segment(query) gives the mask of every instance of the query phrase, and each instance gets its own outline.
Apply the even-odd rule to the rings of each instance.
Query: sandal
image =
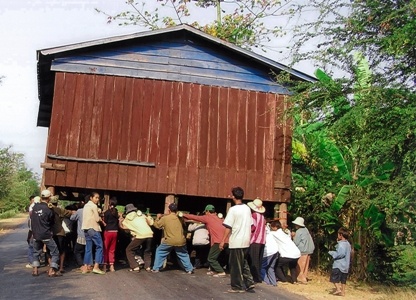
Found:
[[[62,273],[58,271],[52,271],[54,272],[49,272],[48,275],[48,277],[58,277],[62,276]]]
[[[39,272],[37,271],[33,271],[32,274],[32,276],[36,277],[39,276]]]
[[[216,274],[216,273],[212,271],[208,271],[206,274],[210,276],[212,276]]]

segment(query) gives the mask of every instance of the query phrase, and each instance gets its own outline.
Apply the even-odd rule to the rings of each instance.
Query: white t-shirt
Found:
[[[250,246],[251,230],[251,226],[253,223],[250,208],[245,204],[239,204],[231,207],[229,210],[223,223],[227,227],[231,228],[231,234],[229,240],[229,249],[243,248],[247,248]]]

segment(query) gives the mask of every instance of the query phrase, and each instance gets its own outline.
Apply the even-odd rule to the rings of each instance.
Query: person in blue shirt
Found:
[[[348,230],[342,227],[338,230],[336,250],[334,251],[328,251],[334,260],[330,277],[330,282],[334,284],[336,290],[332,293],[335,295],[345,296],[345,291],[347,278],[349,271],[350,262],[351,254],[351,246],[349,242],[348,243],[349,234]]]

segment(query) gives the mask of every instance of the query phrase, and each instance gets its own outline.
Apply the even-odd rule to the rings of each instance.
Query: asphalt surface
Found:
[[[108,299],[122,300],[127,299],[237,299],[241,300],[250,299],[299,300],[305,300],[305,297],[289,293],[285,290],[263,284],[257,285],[253,292],[237,293],[233,294],[225,292],[230,288],[229,277],[223,278],[216,278],[206,275],[207,269],[197,269],[194,274],[189,275],[180,270],[169,270],[158,273],[148,273],[144,271],[137,273],[129,272],[127,266],[118,265],[115,272],[103,275],[89,274],[84,275],[75,271],[72,267],[68,267],[62,277],[49,278],[46,273],[48,267],[43,267],[39,269],[41,273],[38,277],[31,276],[32,270],[25,268],[27,261],[27,245],[26,240],[27,228],[25,222],[18,228],[0,236],[0,299],[40,299],[44,300],[51,299],[95,299],[99,300]]]

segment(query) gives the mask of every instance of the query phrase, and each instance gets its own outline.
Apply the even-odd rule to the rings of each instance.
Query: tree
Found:
[[[416,181],[415,172],[416,157],[413,150],[416,146],[416,96],[404,87],[388,87],[375,81],[366,59],[360,53],[351,58],[355,63],[353,76],[354,82],[343,80],[334,80],[319,69],[316,74],[319,81],[315,83],[294,84],[293,108],[298,121],[294,131],[295,143],[304,143],[294,147],[293,166],[294,200],[291,207],[295,213],[302,213],[319,225],[316,231],[322,234],[328,234],[341,225],[349,227],[354,234],[353,241],[358,252],[355,273],[360,279],[373,279],[411,284],[406,278],[410,278],[407,274],[403,274],[404,267],[397,262],[409,260],[401,256],[414,250],[416,229],[414,221],[416,215],[413,196],[416,191],[415,185]],[[416,271],[416,263],[409,268]],[[305,203],[314,208],[310,211]],[[298,149],[304,149],[301,156]],[[327,247],[324,240],[322,247]],[[329,198],[325,195],[334,195]]]
[[[325,64],[335,66],[348,72],[353,63],[351,52],[360,52],[368,59],[370,67],[377,82],[403,83],[414,91],[416,76],[416,41],[415,37],[416,27],[416,0],[401,0],[397,1],[385,0],[356,1],[334,0],[313,0],[299,3],[293,6],[293,17],[297,19],[302,15],[314,13],[312,21],[299,22],[295,30],[293,53],[296,60],[312,59]],[[311,49],[310,44],[317,45]]]
[[[240,1],[202,0],[193,1],[187,0],[158,0],[155,7],[149,7],[149,2],[144,2],[128,0],[126,3],[130,9],[114,15],[110,15],[98,9],[97,11],[106,15],[108,23],[116,21],[121,25],[135,25],[152,30],[187,23],[211,35],[245,48],[249,48],[257,47],[265,50],[270,39],[284,34],[282,29],[283,21],[280,26],[276,20],[281,20],[281,17],[288,14],[286,2],[278,0],[257,1],[245,0]],[[215,9],[216,16],[211,23],[201,25],[198,21],[198,15],[194,18],[190,11]]]
[[[20,153],[15,153],[11,151],[11,147],[8,147],[0,149],[0,212],[11,210],[18,211],[24,211],[24,209],[27,205],[29,196],[39,192],[39,179],[32,171],[27,169],[24,160],[24,155]]]

